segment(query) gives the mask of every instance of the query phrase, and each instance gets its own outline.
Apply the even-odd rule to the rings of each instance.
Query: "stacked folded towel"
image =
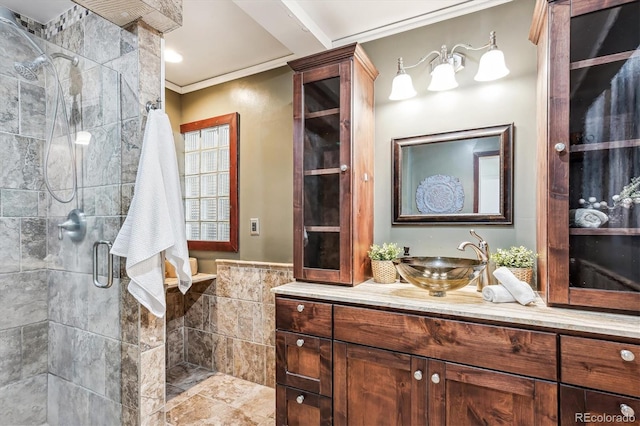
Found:
[[[485,300],[497,303],[513,302],[516,301],[522,305],[526,305],[535,301],[536,295],[530,286],[526,282],[520,281],[507,267],[499,267],[492,274],[496,277],[500,284],[487,286],[483,288],[482,295]]]

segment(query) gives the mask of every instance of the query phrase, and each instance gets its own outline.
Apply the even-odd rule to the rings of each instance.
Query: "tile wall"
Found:
[[[185,361],[209,369],[275,388],[275,299],[270,289],[294,281],[292,264],[217,260],[217,280],[196,284],[183,296],[172,288],[167,295],[167,305],[172,308],[167,312],[167,368]]]
[[[0,39],[0,144],[0,304],[2,311],[0,318],[0,406],[2,410],[2,424],[41,424],[46,422],[47,410],[48,282],[49,273],[46,268],[47,199],[43,188],[44,103],[38,101],[45,97],[45,83],[41,80],[30,82],[20,78],[13,68],[14,62],[30,60],[30,53],[21,51],[20,35],[9,30]]]
[[[0,38],[0,159],[0,306],[4,307],[0,322],[0,405],[3,424],[63,424],[122,425],[164,424],[164,320],[157,320],[126,292],[127,279],[121,265],[116,266],[116,283],[108,290],[93,287],[91,253],[94,240],[114,240],[129,206],[136,175],[145,120],[144,101],[157,99],[161,92],[160,34],[139,22],[124,30],[77,6],[56,23],[56,32],[27,21],[29,32],[49,39],[34,39],[47,53],[60,52],[81,57],[78,68],[63,59],[54,59],[72,131],[89,130],[95,138],[88,147],[75,147],[79,192],[72,204],[61,204],[51,198],[44,185],[45,138],[46,118],[55,104],[56,80],[41,70],[33,83],[15,74],[13,62],[33,59],[38,53],[8,31]],[[62,128],[57,127],[50,153],[49,172],[54,188],[63,189],[71,187],[71,163]],[[82,208],[87,216],[87,236],[82,243],[72,243],[68,237],[58,240],[58,226],[72,208]],[[64,118],[59,108],[58,122]]]

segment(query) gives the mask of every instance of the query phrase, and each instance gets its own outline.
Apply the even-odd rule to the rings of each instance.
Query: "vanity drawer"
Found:
[[[321,396],[276,384],[276,399],[277,411],[276,426],[332,426],[332,402],[331,398]]]
[[[276,379],[277,383],[326,396],[332,396],[332,340],[287,332],[276,331],[276,351],[277,355],[276,370]]]
[[[332,305],[327,303],[312,302],[294,299],[276,298],[276,328],[282,330],[302,333],[322,337],[332,338]]]
[[[334,310],[334,339],[417,355],[545,379],[557,380],[556,334],[539,332],[504,327],[476,324],[467,322],[432,318],[414,315],[385,312],[369,309],[340,306],[335,305]]]
[[[564,385],[560,385],[560,423],[562,426],[569,425],[588,425],[596,423],[599,416],[603,421],[597,424],[603,424],[631,426],[640,426],[640,399],[634,398],[624,397],[617,395]]]
[[[561,335],[560,348],[561,382],[565,383],[622,394],[640,397],[640,346],[595,339],[581,338]]]

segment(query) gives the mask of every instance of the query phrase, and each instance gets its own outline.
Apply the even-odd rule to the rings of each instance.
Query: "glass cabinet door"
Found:
[[[351,98],[346,76],[349,71],[349,61],[315,68],[294,75],[294,220],[294,275],[299,279],[348,285],[352,280],[350,217],[351,212],[350,115],[349,103]]]
[[[340,214],[341,210],[340,197],[340,146],[340,77],[336,76],[327,79],[308,82],[303,85],[304,113],[303,181],[304,214],[304,267],[334,270],[340,270]]]
[[[569,218],[569,286],[579,288],[633,292],[640,292],[640,33],[638,29],[639,1],[572,17],[570,25],[569,78],[569,186],[568,190]]]

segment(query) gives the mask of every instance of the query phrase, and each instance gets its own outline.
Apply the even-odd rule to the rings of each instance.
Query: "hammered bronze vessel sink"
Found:
[[[479,260],[464,258],[434,257],[404,257],[393,260],[399,274],[407,281],[415,286],[428,291],[431,296],[441,297],[445,296],[447,291],[456,290],[461,288],[467,285],[478,276],[481,270],[485,267],[485,263]]]

